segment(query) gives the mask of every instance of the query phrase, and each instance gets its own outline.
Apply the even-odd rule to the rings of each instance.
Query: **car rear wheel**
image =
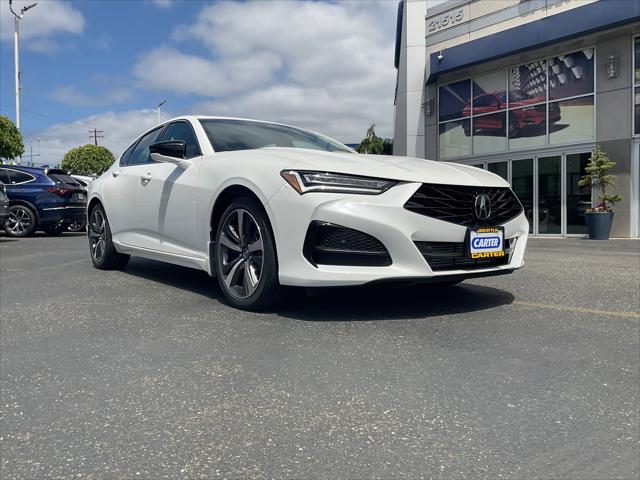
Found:
[[[14,237],[24,237],[32,235],[35,232],[37,225],[36,215],[30,208],[23,205],[14,205],[9,208],[9,213],[4,223],[4,228],[7,234],[8,235]]]
[[[94,266],[99,269],[106,270],[123,268],[128,262],[131,256],[123,254],[117,252],[113,244],[109,224],[104,210],[101,205],[98,205],[91,211],[89,223],[88,234],[91,258]]]
[[[257,202],[249,198],[244,198],[235,201],[228,206],[222,216],[217,229],[215,249],[215,269],[220,287],[229,303],[238,308],[250,310],[259,310],[271,307],[275,302],[281,289],[279,285],[275,244],[266,213]]]
[[[67,226],[67,230],[71,232],[81,232],[85,231],[86,227],[86,219],[84,218],[81,220],[75,220],[73,221]]]

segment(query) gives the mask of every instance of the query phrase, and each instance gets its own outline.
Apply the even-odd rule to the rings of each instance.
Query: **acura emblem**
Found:
[[[474,207],[475,217],[481,220],[485,220],[489,218],[491,214],[491,203],[489,195],[485,194],[480,194],[475,197]]]

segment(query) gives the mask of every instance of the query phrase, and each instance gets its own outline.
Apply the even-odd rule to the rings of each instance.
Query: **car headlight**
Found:
[[[395,181],[354,175],[314,171],[306,171],[284,170],[280,174],[288,184],[301,195],[306,193],[313,192],[342,193],[377,195],[381,194],[397,183]]]

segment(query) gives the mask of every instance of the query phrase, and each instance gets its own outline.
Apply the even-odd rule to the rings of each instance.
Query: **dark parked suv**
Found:
[[[9,206],[9,201],[6,195],[6,189],[4,183],[0,182],[0,225],[4,225],[4,221],[8,214]]]
[[[4,183],[9,201],[9,212],[3,223],[6,233],[11,236],[20,237],[31,235],[37,230],[42,230],[49,234],[61,234],[71,222],[83,220],[86,213],[86,191],[79,183],[68,175],[65,171],[56,169],[45,169],[33,167],[0,165],[0,182]]]

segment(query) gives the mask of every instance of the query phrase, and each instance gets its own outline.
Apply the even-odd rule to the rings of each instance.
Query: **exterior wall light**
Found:
[[[609,79],[617,78],[618,74],[619,66],[618,55],[614,53],[607,55],[607,61],[606,65],[607,75]]]
[[[434,98],[432,97],[428,97],[423,104],[423,106],[425,110],[425,115],[429,117],[433,115],[434,105]]]

